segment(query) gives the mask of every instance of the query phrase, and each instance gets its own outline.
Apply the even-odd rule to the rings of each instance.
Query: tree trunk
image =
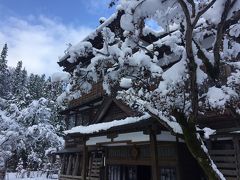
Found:
[[[189,91],[190,95],[192,111],[188,119],[183,113],[176,112],[177,116],[175,116],[182,128],[183,132],[184,139],[187,146],[193,156],[201,167],[205,173],[209,180],[214,180],[225,179],[215,166],[208,153],[204,148],[205,147],[201,138],[196,129],[196,123],[198,116],[198,100],[199,92],[198,94],[197,73],[197,65],[194,57],[192,44],[193,42],[193,33],[194,27],[198,20],[196,19],[196,23],[192,24],[191,18],[188,8],[184,0],[178,0],[181,6],[186,17],[186,21],[185,42],[185,46],[188,63],[189,83],[190,81]]]
[[[211,158],[206,150],[204,150],[204,145],[202,140],[200,136],[197,132],[195,124],[196,121],[192,119],[188,119],[182,114],[178,113],[178,117],[177,119],[182,128],[185,142],[189,150],[198,163],[201,167],[205,174],[208,178],[210,180],[215,180],[224,179],[221,175],[221,173],[213,166],[215,166]]]

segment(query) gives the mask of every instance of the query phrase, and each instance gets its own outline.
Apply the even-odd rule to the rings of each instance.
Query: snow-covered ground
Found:
[[[42,176],[38,175],[40,173],[35,172],[31,172],[31,174],[29,178],[25,177],[21,178],[20,177],[16,177],[16,173],[7,173],[6,178],[5,176],[5,180],[47,180],[56,179],[54,180],[58,179],[58,176],[56,174],[51,177],[52,178],[48,178],[47,179],[46,174],[40,175]]]

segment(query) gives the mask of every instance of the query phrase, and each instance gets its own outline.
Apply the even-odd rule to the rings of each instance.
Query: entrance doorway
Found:
[[[130,165],[132,166],[122,165],[110,165],[112,166],[108,166],[108,180],[147,180],[151,180],[151,166],[138,166]]]

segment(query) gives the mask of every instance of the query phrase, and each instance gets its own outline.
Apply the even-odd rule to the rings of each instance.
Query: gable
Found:
[[[126,105],[117,100],[110,98],[106,98],[102,104],[102,105],[99,109],[97,115],[95,119],[95,123],[108,122],[113,120],[117,120],[126,118],[127,117],[132,116],[137,113],[135,113]]]

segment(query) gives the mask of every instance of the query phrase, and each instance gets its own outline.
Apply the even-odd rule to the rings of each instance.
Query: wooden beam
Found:
[[[119,144],[123,143],[130,144],[133,142],[130,140],[121,140],[123,141],[118,141],[104,142],[96,143],[97,146],[101,146],[111,144],[116,144],[121,143]]]
[[[152,180],[158,180],[159,178],[159,173],[158,158],[158,150],[157,145],[156,134],[152,132],[149,134],[150,138],[150,148],[151,164],[152,176]]]

